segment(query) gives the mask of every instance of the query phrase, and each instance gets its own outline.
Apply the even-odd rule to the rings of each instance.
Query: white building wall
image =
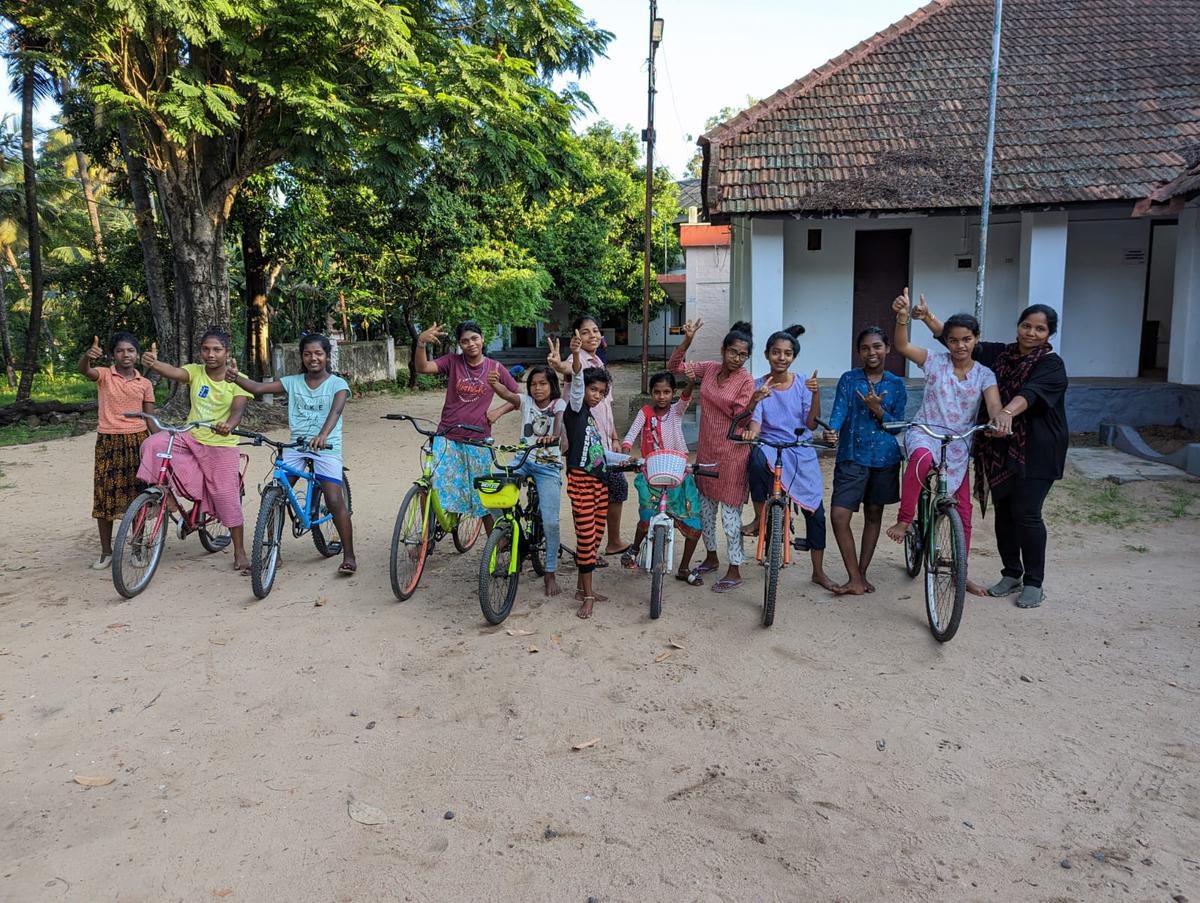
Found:
[[[664,307],[654,316],[649,325],[649,354],[651,359],[656,359],[662,356],[665,338],[667,344],[668,352],[683,339],[680,335],[670,335],[668,318],[669,308]],[[639,310],[629,317],[628,326],[628,345],[640,349],[642,340],[642,329]]]
[[[730,246],[712,247],[691,247],[686,250],[686,319],[704,319],[706,325],[697,335],[688,355],[698,360],[718,360],[721,341],[730,324],[730,261],[732,250]]]
[[[1082,213],[1078,220],[1072,220],[1068,229],[1066,284],[1064,299],[1064,338],[1059,349],[1071,377],[1137,377],[1146,283],[1150,221],[1146,219],[1085,219]]]

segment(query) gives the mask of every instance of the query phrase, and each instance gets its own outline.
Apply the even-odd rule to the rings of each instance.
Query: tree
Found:
[[[63,57],[99,105],[124,115],[157,185],[171,239],[176,292],[176,323],[191,354],[208,324],[229,325],[228,268],[225,233],[234,200],[249,176],[282,161],[313,165],[347,156],[353,143],[368,142],[396,180],[419,178],[424,149],[448,136],[473,143],[499,168],[536,168],[535,185],[554,182],[557,160],[546,150],[566,129],[577,93],[554,94],[546,84],[550,74],[567,69],[583,70],[610,39],[566,0],[422,0],[403,6],[360,0],[265,4],[250,0],[197,0],[184,4],[111,3],[106,0],[24,0],[12,14],[21,23],[37,23],[53,35]]]
[[[742,112],[760,102],[751,96],[747,94],[745,104],[741,106],[724,106],[715,114],[709,117],[705,122],[703,133],[708,132]],[[702,178],[703,152],[698,148],[685,166],[684,177],[697,178]],[[688,135],[688,141],[695,140],[696,136]]]

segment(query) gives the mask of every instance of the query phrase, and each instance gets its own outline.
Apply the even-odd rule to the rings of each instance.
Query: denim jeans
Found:
[[[546,549],[545,572],[550,573],[556,572],[560,545],[560,495],[561,491],[560,470],[557,466],[537,463],[531,457],[521,468],[517,469],[516,473],[533,478],[537,488],[541,517],[546,540]]]

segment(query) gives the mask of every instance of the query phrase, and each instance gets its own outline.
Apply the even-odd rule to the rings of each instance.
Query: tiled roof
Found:
[[[951,208],[977,206],[981,201],[993,0],[935,0],[706,134],[705,200],[710,214]],[[1000,206],[1143,199],[1187,168],[1186,149],[1200,141],[1200,2],[1196,0],[1007,0],[1004,9],[992,204]]]

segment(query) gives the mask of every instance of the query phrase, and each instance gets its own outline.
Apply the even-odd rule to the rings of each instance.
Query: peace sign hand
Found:
[[[885,415],[882,405],[883,401],[887,394],[887,390],[876,393],[874,384],[869,383],[868,395],[865,395],[860,391],[855,392],[871,413],[878,419],[882,420]]]
[[[556,369],[563,363],[560,354],[559,339],[547,335],[548,350],[547,357],[547,362],[552,368]]]
[[[767,398],[775,388],[769,376],[763,383],[753,394],[751,400],[754,404],[760,402]]]
[[[686,321],[682,328],[685,338],[690,341],[699,330],[703,327],[704,323],[702,317],[695,320],[690,320]]]
[[[92,345],[86,350],[85,355],[90,361],[95,361],[101,358],[103,354],[103,351],[98,340],[98,336],[94,336]]]

